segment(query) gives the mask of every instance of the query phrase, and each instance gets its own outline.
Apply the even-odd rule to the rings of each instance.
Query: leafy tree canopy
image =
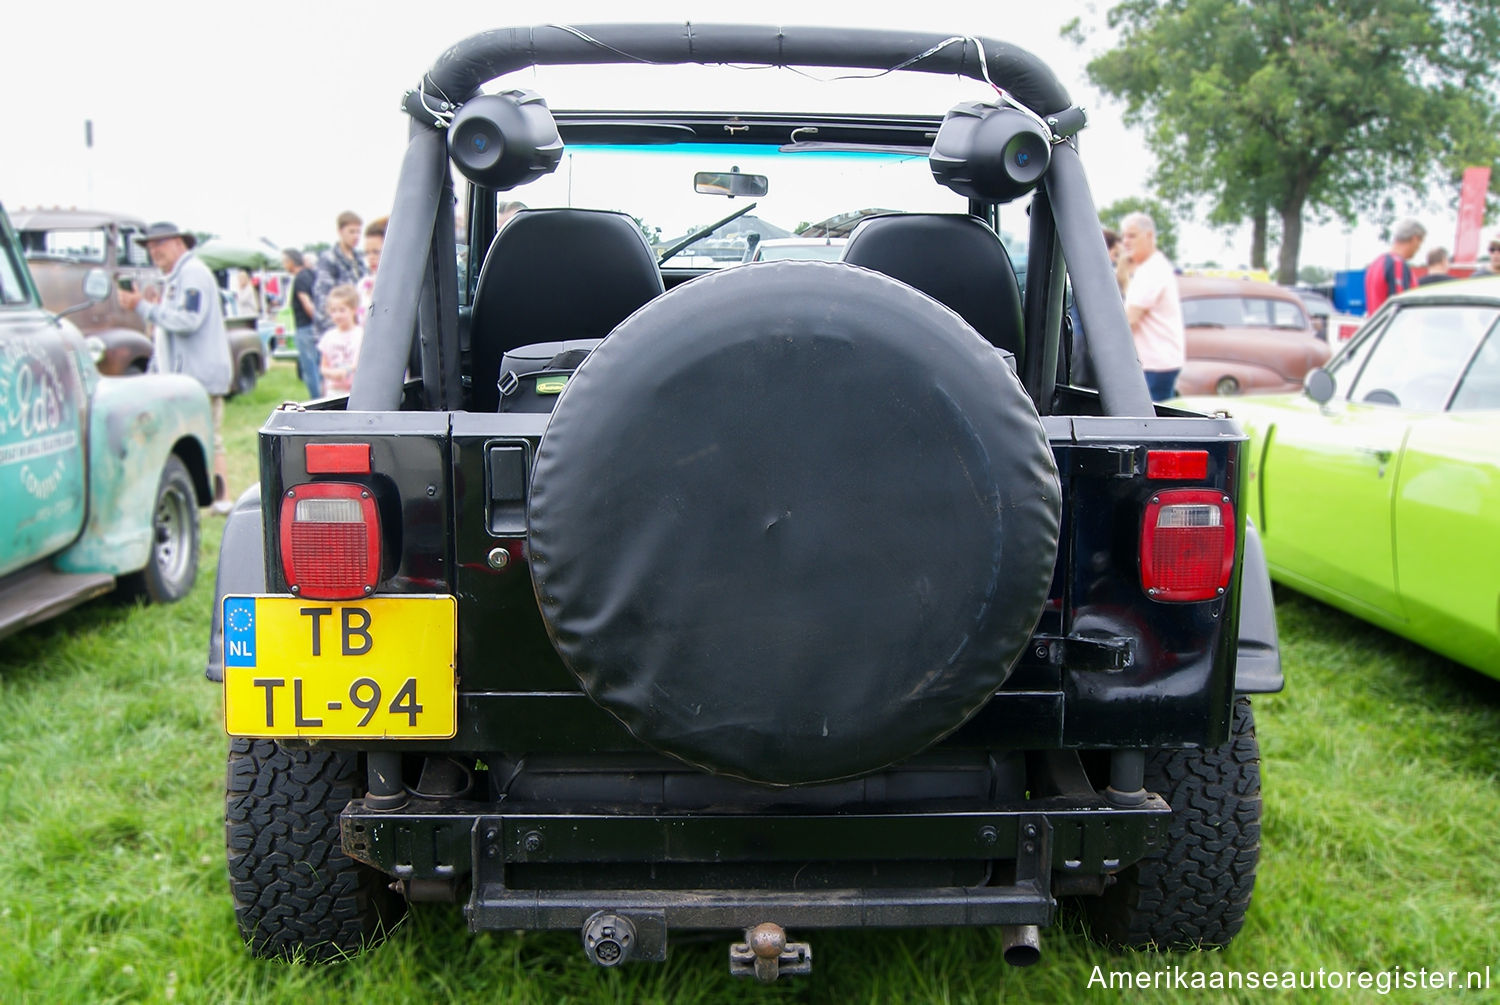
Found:
[[[1153,181],[1162,196],[1178,205],[1207,201],[1209,222],[1227,226],[1252,221],[1258,249],[1263,252],[1269,212],[1280,219],[1279,279],[1288,283],[1296,273],[1304,214],[1352,223],[1363,213],[1391,219],[1405,197],[1425,198],[1432,186],[1456,198],[1463,167],[1493,164],[1500,155],[1500,115],[1494,93],[1500,67],[1500,5],[1491,0],[1125,0],[1108,9],[1107,25],[1119,34],[1119,45],[1088,63],[1089,76],[1103,91],[1125,101],[1127,121],[1144,125],[1158,162]],[[1076,18],[1063,32],[1080,45],[1088,34]],[[1492,191],[1500,191],[1499,169],[1492,176]]]

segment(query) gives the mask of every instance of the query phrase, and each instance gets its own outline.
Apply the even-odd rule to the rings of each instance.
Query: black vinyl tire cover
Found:
[[[808,783],[865,774],[917,753],[967,720],[1004,680],[1039,618],[1053,573],[1060,520],[1060,483],[1046,434],[1006,355],[937,301],[879,273],[838,263],[786,262],[738,267],[692,281],[642,307],[606,337],[566,385],[538,449],[529,502],[530,559],[535,591],[552,643],[589,695],[646,744],[705,770],[767,784]]]

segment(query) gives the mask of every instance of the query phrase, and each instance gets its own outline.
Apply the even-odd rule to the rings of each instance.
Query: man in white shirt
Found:
[[[1122,244],[1132,269],[1125,295],[1126,312],[1133,334],[1137,353],[1153,401],[1161,401],[1174,396],[1176,379],[1185,361],[1185,335],[1175,270],[1171,262],[1157,249],[1154,220],[1145,213],[1131,213],[1122,222]]]

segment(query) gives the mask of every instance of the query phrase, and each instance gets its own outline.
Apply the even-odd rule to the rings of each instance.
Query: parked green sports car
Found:
[[[1304,392],[1236,401],[1228,406],[1250,436],[1247,507],[1259,530],[1273,578],[1486,673],[1500,678],[1500,277],[1428,286],[1390,300],[1324,369],[1310,373]],[[1227,406],[1223,398],[1198,400],[1198,407]]]

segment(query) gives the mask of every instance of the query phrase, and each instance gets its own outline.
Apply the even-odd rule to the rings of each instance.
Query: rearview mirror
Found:
[[[92,268],[86,274],[83,285],[83,292],[90,303],[99,303],[107,299],[110,293],[110,278],[102,268]]]
[[[87,309],[104,301],[109,297],[111,284],[109,276],[103,269],[95,267],[88,270],[84,277],[83,290],[86,300],[82,303],[76,304],[52,315],[57,320]]]
[[[1333,396],[1336,386],[1333,376],[1326,370],[1320,367],[1312,370],[1305,377],[1304,388],[1308,396],[1317,403],[1325,405]]]
[[[694,176],[694,185],[696,193],[732,197],[740,196],[755,197],[766,196],[769,186],[767,175],[743,174],[736,171],[727,172],[697,172]]]

